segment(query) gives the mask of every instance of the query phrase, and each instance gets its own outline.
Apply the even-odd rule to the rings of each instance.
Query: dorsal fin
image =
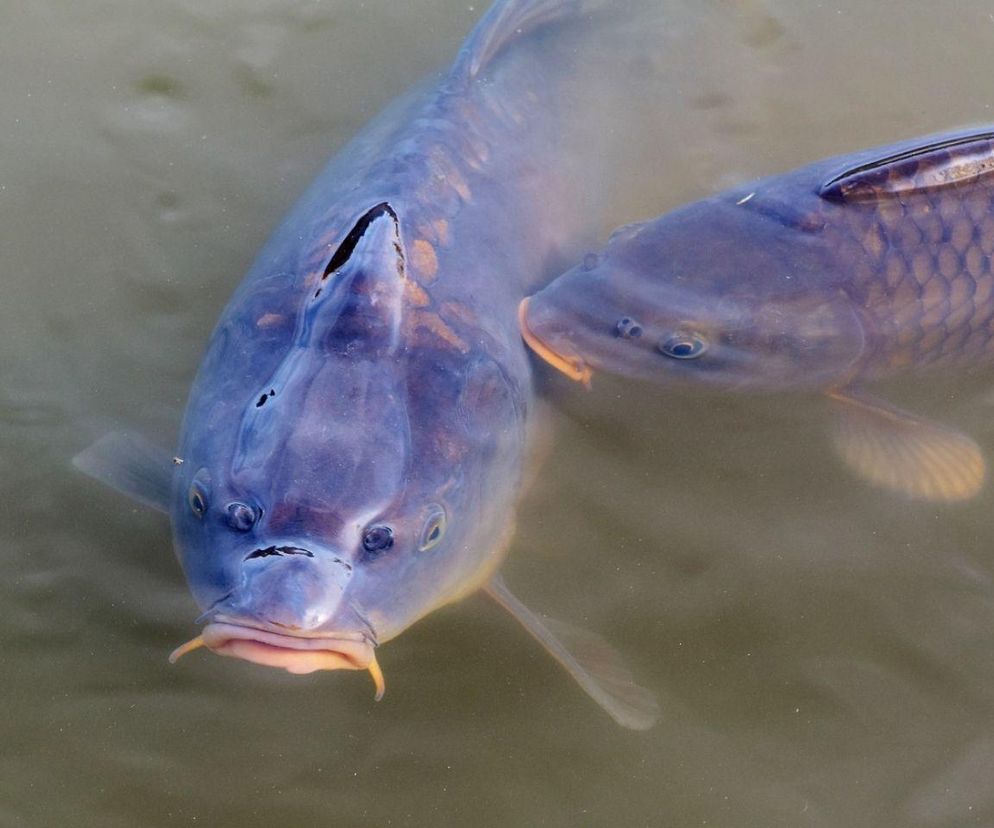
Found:
[[[591,4],[591,0],[498,0],[479,21],[460,52],[453,70],[453,76],[472,80],[510,43],[549,22],[575,15]]]
[[[850,168],[833,177],[820,188],[819,195],[828,200],[847,202],[875,201],[939,188],[972,184],[994,173],[994,129],[987,129],[933,137],[917,143],[883,150],[882,155]]]

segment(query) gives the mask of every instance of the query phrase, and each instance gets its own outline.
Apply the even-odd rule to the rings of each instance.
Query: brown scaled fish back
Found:
[[[990,131],[932,142],[856,166],[830,179],[820,190],[825,234],[833,238],[840,266],[851,265],[850,291],[867,318],[868,348],[858,372],[861,379],[873,379],[912,366],[976,362],[994,349],[994,136]]]
[[[916,498],[960,501],[978,493],[987,474],[982,452],[971,438],[868,397],[861,384],[909,369],[970,366],[994,358],[994,131],[991,127],[934,136],[830,159],[691,204],[648,222],[619,230],[600,254],[564,274],[520,306],[522,336],[537,354],[572,378],[587,383],[598,369],[659,382],[686,378],[727,389],[780,390],[819,389],[828,396],[836,414],[832,438],[840,457],[864,479]]]

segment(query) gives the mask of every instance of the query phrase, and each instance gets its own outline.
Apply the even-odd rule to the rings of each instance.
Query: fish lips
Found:
[[[375,644],[362,633],[337,633],[326,635],[302,635],[282,633],[220,619],[207,623],[202,633],[203,645],[218,655],[237,658],[261,665],[280,668],[294,674],[306,674],[321,670],[335,670],[339,669],[366,670],[375,662]]]

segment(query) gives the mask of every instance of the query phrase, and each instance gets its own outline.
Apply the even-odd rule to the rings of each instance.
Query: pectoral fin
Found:
[[[73,465],[86,474],[144,504],[163,512],[168,512],[172,477],[175,467],[174,461],[168,453],[136,434],[125,432],[110,432],[73,458]]]
[[[655,697],[647,690],[637,685],[617,652],[598,635],[546,618],[542,619],[526,607],[512,594],[499,576],[495,576],[485,588],[486,592],[515,618],[574,678],[580,685],[618,724],[631,729],[644,730],[652,726],[658,718],[659,710]]]
[[[841,456],[856,472],[869,481],[916,498],[943,501],[966,500],[976,495],[982,487],[986,476],[986,464],[979,446],[965,435],[914,416],[875,400],[842,392],[834,392],[828,396],[835,402],[834,445]]]

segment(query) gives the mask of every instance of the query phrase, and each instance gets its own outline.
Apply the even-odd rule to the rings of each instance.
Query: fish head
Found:
[[[496,568],[520,474],[523,423],[521,393],[494,357],[474,349],[460,350],[436,339],[408,336],[402,247],[396,214],[388,208],[362,218],[360,231],[318,287],[312,286],[286,337],[266,343],[246,320],[264,318],[274,296],[237,296],[215,334],[192,393],[180,442],[183,461],[175,480],[171,511],[177,552],[206,624],[201,642],[216,652],[296,672],[341,668],[362,669],[374,664],[373,649],[430,611],[475,589]]]
[[[839,284],[829,248],[817,222],[789,211],[755,210],[726,196],[694,204],[648,223],[621,228],[599,255],[592,255],[527,301],[522,321],[525,332],[579,373],[592,369],[658,381],[685,379],[720,387],[770,390],[831,385],[847,376],[864,347],[863,327],[856,309]]]

